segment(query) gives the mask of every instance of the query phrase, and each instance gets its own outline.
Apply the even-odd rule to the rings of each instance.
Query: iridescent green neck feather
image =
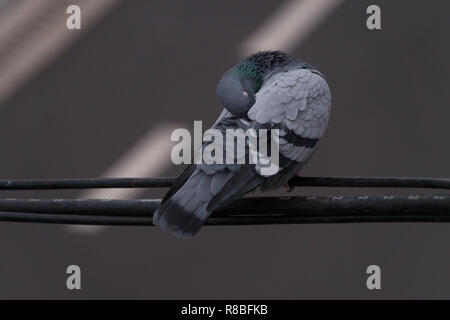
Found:
[[[232,72],[240,77],[246,78],[252,80],[256,83],[258,88],[261,86],[262,82],[262,76],[261,71],[258,67],[258,66],[250,62],[245,61],[236,66],[236,68]]]
[[[243,60],[234,68],[233,72],[239,76],[255,81],[258,87],[260,87],[263,81],[264,75],[268,72],[276,68],[280,67],[289,63],[294,60],[283,52],[279,51],[262,51],[251,55],[247,57]]]

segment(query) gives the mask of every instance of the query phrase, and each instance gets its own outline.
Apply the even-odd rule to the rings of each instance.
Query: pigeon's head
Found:
[[[219,81],[217,88],[217,95],[220,102],[224,108],[237,117],[246,117],[248,112],[255,102],[255,95],[260,86],[260,81],[255,71],[250,68],[239,68],[239,66],[226,72]]]

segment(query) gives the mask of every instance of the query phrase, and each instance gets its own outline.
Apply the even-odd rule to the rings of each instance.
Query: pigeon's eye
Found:
[[[244,91],[242,92],[245,97],[248,98],[249,96],[248,92]]]

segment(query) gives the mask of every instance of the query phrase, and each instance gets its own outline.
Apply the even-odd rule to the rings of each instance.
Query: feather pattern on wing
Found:
[[[250,119],[261,124],[269,123],[272,128],[278,128],[280,132],[280,154],[294,161],[303,162],[307,161],[316,143],[327,127],[331,105],[331,94],[328,85],[322,76],[306,68],[299,68],[273,74],[264,84],[258,93],[255,103],[248,113]]]

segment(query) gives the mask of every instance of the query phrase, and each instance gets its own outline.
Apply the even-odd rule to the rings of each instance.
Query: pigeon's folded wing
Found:
[[[262,190],[275,189],[285,185],[303,166],[311,156],[319,139],[323,134],[327,126],[331,104],[331,95],[329,87],[322,75],[308,68],[299,68],[273,74],[264,84],[257,94],[256,101],[247,114],[252,123],[252,128],[279,129],[279,172],[271,177],[263,177],[258,165],[254,166],[243,165],[214,197],[208,206],[208,210],[214,210],[254,189],[259,186]]]
[[[331,106],[331,94],[327,83],[321,74],[309,68],[300,68],[292,70],[288,70],[274,74],[268,79],[258,93],[256,101],[248,113],[249,118],[255,122],[255,126],[268,126],[279,130],[280,173],[268,179],[262,189],[268,189],[277,188],[285,184],[308,160],[314,152],[316,144],[324,133],[328,123]]]

